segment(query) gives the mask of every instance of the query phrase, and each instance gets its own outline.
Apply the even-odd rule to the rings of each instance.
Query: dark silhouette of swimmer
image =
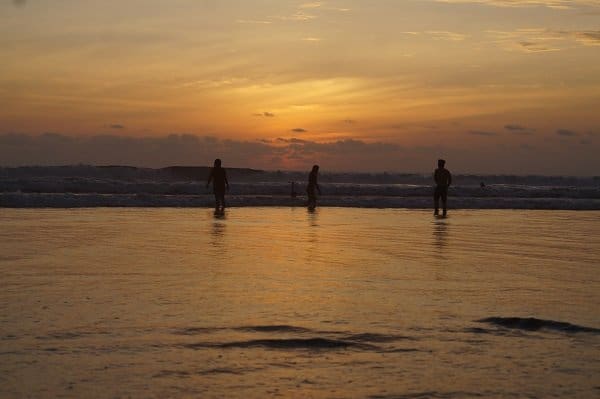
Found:
[[[318,176],[319,166],[318,165],[314,165],[309,175],[308,180],[308,185],[306,190],[308,197],[308,207],[313,210],[316,206],[317,197],[316,192],[320,195],[321,191],[317,181]]]
[[[442,199],[443,216],[446,216],[447,212],[447,199],[448,189],[451,184],[452,180],[451,174],[445,167],[445,160],[439,158],[438,163],[438,167],[434,173],[434,178],[436,185],[434,193],[434,215],[439,215],[439,201],[441,197],[441,201]]]
[[[226,170],[221,167],[221,159],[215,159],[214,163],[214,167],[211,169],[206,186],[208,188],[212,180],[213,186],[213,190],[215,197],[215,212],[223,211],[225,207],[225,191],[229,189],[229,185],[227,177]]]

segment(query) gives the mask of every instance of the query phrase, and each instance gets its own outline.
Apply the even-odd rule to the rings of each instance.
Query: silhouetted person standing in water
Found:
[[[438,168],[435,170],[434,175],[436,186],[434,193],[434,204],[435,208],[434,215],[439,215],[439,203],[440,197],[442,201],[443,216],[446,216],[447,212],[447,199],[448,189],[451,184],[452,180],[451,174],[445,167],[445,160],[439,158],[438,163]]]
[[[314,165],[309,175],[308,182],[307,190],[308,200],[308,205],[309,209],[315,209],[316,205],[317,198],[316,193],[317,192],[321,194],[320,188],[317,182],[319,167],[318,165]]]
[[[221,167],[221,159],[215,159],[214,163],[214,167],[211,169],[206,186],[208,188],[212,180],[213,186],[213,190],[215,197],[215,212],[223,211],[225,207],[225,191],[229,189],[229,185],[225,169]]]

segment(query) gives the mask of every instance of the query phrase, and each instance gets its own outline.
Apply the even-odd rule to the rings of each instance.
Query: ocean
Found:
[[[116,166],[80,166],[0,168],[0,207],[22,208],[133,207],[209,207],[214,205],[214,198],[210,190],[205,188],[208,167],[176,167],[157,169]],[[600,177],[528,176],[464,175],[456,174],[449,190],[450,207],[456,209],[503,209],[600,210]],[[433,179],[431,174],[347,173],[324,173],[319,176],[322,193],[319,203],[326,206],[340,207],[425,209],[432,207]],[[272,172],[247,169],[228,169],[231,188],[226,198],[228,205],[233,207],[276,206],[303,207],[306,203],[307,172]]]
[[[331,398],[546,398],[557,397],[598,398],[600,390],[600,212],[582,210],[450,209],[448,219],[434,219],[429,209],[373,209],[354,207],[318,207],[313,213],[299,206],[244,207],[229,208],[220,216],[205,208],[138,208],[0,209],[0,398],[262,398],[266,397]]]

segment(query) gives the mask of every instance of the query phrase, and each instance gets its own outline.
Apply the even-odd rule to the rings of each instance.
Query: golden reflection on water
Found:
[[[486,211],[454,211],[449,219],[432,219],[429,211],[318,208],[311,213],[304,208],[228,208],[222,216],[203,209],[4,210],[0,216],[0,320],[5,361],[0,366],[1,375],[21,394],[0,397],[93,396],[99,386],[110,397],[270,397],[267,387],[285,397],[394,397],[429,392],[480,392],[481,381],[494,381],[499,396],[518,396],[523,391],[540,397],[562,391],[560,387],[582,387],[585,397],[593,383],[600,343],[580,333],[576,340],[557,335],[551,341],[530,336],[473,334],[472,327],[482,327],[473,320],[491,316],[532,316],[598,328],[600,238],[597,213]],[[219,348],[219,345],[270,339],[338,339],[352,335],[385,338],[372,344],[380,349]],[[250,332],[244,326],[300,326],[309,332]],[[549,371],[561,365],[580,372],[554,372],[552,383],[546,384]],[[121,386],[142,386],[150,390],[141,393],[121,391]],[[498,378],[498,370],[511,370],[510,379]],[[78,383],[65,388],[65,376]],[[515,385],[526,387],[513,395]]]

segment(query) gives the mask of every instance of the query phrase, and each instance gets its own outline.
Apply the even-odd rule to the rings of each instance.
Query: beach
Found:
[[[246,398],[278,397],[365,398],[565,397],[596,398],[600,393],[600,211],[538,210],[452,210],[446,219],[433,218],[431,210],[321,207],[312,213],[301,207],[253,207],[229,208],[220,216],[205,208],[0,209],[0,397],[5,398],[95,398],[159,397]]]

